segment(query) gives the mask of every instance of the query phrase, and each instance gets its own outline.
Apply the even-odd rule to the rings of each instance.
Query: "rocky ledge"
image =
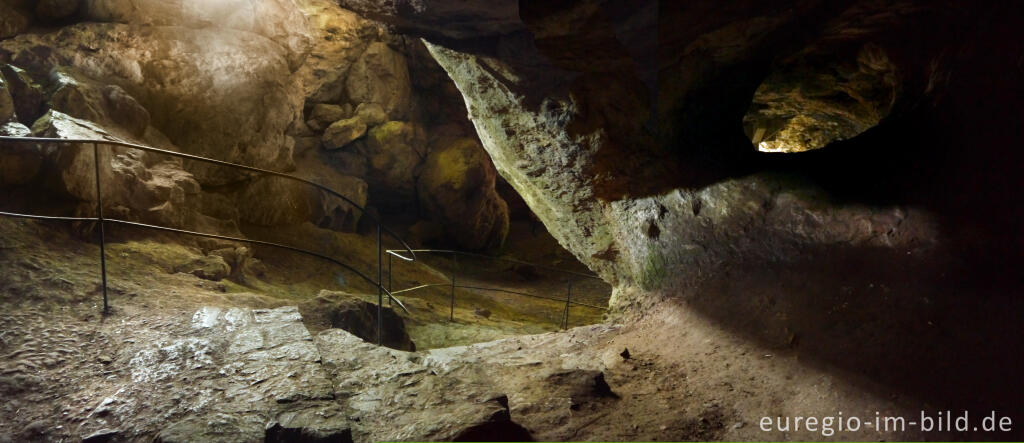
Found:
[[[327,329],[314,336],[308,332],[296,307],[261,309],[205,307],[161,339],[130,342],[109,365],[104,390],[111,392],[83,414],[77,433],[87,441],[129,440],[155,436],[161,442],[208,441],[231,442],[274,441],[531,440],[530,426],[572,414],[583,405],[613,401],[617,398],[604,381],[600,360],[571,357],[572,340],[562,334],[548,334],[424,352],[406,352],[375,346],[341,329]],[[607,325],[580,329],[581,334],[597,339],[615,330]],[[516,422],[510,409],[510,397],[515,400]]]

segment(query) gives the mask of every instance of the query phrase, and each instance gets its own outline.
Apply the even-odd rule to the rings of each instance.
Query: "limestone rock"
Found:
[[[241,247],[228,247],[214,250],[210,252],[210,255],[219,256],[227,263],[231,270],[230,278],[242,282],[246,281],[251,276],[260,276],[263,272],[261,261],[255,258],[252,249],[243,246]]]
[[[319,215],[321,204],[321,198],[318,190],[306,184],[288,178],[272,176],[264,176],[256,179],[243,190],[239,197],[239,212],[241,219],[247,222],[262,226],[275,226],[296,224],[311,221]]]
[[[292,142],[286,133],[299,113],[303,102],[300,83],[292,80],[293,64],[302,51],[293,51],[290,44],[304,39],[305,19],[295,6],[285,7],[283,2],[267,1],[250,8],[222,2],[188,1],[186,6],[160,1],[123,2],[95,0],[86,5],[86,16],[98,20],[123,20],[131,24],[86,22],[63,27],[60,31],[23,34],[0,42],[0,50],[30,72],[45,72],[57,67],[70,67],[104,85],[118,85],[148,111],[151,125],[161,130],[180,151],[260,167],[287,170],[291,167]],[[132,110],[122,113],[116,105],[109,114],[125,117],[111,123],[126,124],[135,134],[140,126],[136,107],[122,100],[118,90],[108,90],[96,97],[84,96],[86,105],[67,108],[101,114],[105,100]],[[250,176],[231,169],[187,161],[184,168],[193,173],[202,184],[218,185],[249,180]],[[58,95],[58,103],[74,104],[78,98],[70,91]],[[287,25],[293,18],[299,20],[294,27]],[[97,121],[112,130],[117,129],[103,121]]]
[[[358,422],[361,428],[371,430],[372,440],[487,441],[505,440],[532,441],[529,432],[511,419],[507,396],[501,393],[490,378],[489,370],[438,354],[431,351],[425,354],[411,353],[374,346],[343,330],[330,329],[317,334],[315,339],[324,364],[336,382],[337,395],[346,397],[351,411],[348,417]],[[394,399],[388,406],[404,413],[393,415],[379,413],[382,394]],[[392,395],[384,393],[409,393],[414,388],[416,395]],[[382,367],[370,362],[389,362]]]
[[[414,124],[398,121],[391,121],[370,130],[361,151],[368,163],[366,179],[370,185],[371,197],[378,205],[390,205],[400,208],[412,201],[415,191],[415,179],[422,159],[416,148],[423,142]]]
[[[486,153],[474,139],[462,138],[434,148],[425,161],[418,183],[420,204],[445,228],[446,235],[463,248],[474,250],[501,247],[509,230],[509,214],[507,205],[496,192],[495,184],[497,174]]]
[[[854,52],[848,51],[808,54],[781,66],[771,73],[758,88],[744,120],[745,128],[754,145],[763,152],[800,152],[824,147],[830,143],[851,138],[876,125],[889,114],[901,88],[897,69],[889,59],[886,51],[873,44],[866,44]]]
[[[331,384],[319,363],[319,354],[295,307],[250,310],[246,309],[206,307],[194,313],[191,328],[185,336],[143,348],[133,360],[148,366],[136,370],[141,374],[156,374],[170,382],[182,382],[182,389],[189,391],[189,402],[209,403],[211,407],[198,407],[183,418],[168,425],[161,423],[157,440],[167,442],[204,441],[271,441],[297,433],[303,436],[326,435],[341,435],[341,430],[333,424],[339,423],[329,406],[316,407],[331,398]],[[209,388],[214,386],[220,393],[212,396]],[[201,351],[173,352],[179,348]],[[313,421],[318,413],[323,420]],[[188,358],[176,357],[184,353]]]
[[[348,10],[340,8],[333,2],[305,2],[302,7],[310,23],[309,27],[312,39],[309,55],[296,74],[303,82],[304,95],[307,99],[307,107],[312,103],[342,103],[346,101],[345,80],[350,68],[379,32],[376,24]]]
[[[227,277],[231,274],[231,268],[225,261],[223,257],[215,255],[210,255],[197,258],[187,263],[175,267],[175,272],[182,272],[194,275],[200,278],[208,280],[217,281],[221,280]]]
[[[27,183],[37,175],[42,164],[43,158],[39,145],[26,143],[0,143],[0,184],[9,185],[14,185]],[[31,136],[31,131],[22,124],[14,122],[0,124],[0,135],[16,137]]]
[[[256,37],[273,41],[286,48],[296,57],[303,53],[309,42],[309,36],[305,34],[306,20],[302,13],[290,0],[273,0],[250,3],[238,0],[229,0],[213,3],[203,0],[182,0],[171,2],[160,0],[137,0],[130,2],[118,0],[82,0],[84,17],[94,21],[129,23],[145,25],[180,26],[186,28],[193,28],[212,25],[227,30],[249,33]]]
[[[4,2],[0,2],[0,39],[6,39],[17,35],[27,30],[31,22],[29,14],[25,11],[21,11]]]
[[[323,145],[326,149],[338,149],[343,147],[366,134],[367,125],[357,118],[350,118],[335,122],[328,127],[325,131],[322,139]]]
[[[322,290],[315,299],[300,306],[301,311],[309,324],[314,324],[322,328],[335,328],[347,331],[370,343],[377,343],[377,306],[345,292]],[[416,347],[406,331],[404,320],[395,311],[398,307],[391,308],[386,301],[383,310],[383,330],[382,339],[383,345],[393,349],[408,351],[415,351]]]
[[[36,4],[35,11],[36,17],[45,21],[59,21],[69,18],[78,12],[83,0],[39,0]]]
[[[348,109],[340,105],[326,104],[318,104],[313,105],[307,124],[311,130],[319,132],[324,130],[333,123],[351,117],[351,105],[346,104]]]
[[[8,83],[2,75],[0,75],[0,123],[4,123],[17,120],[14,100],[10,91],[10,87]]]
[[[293,137],[295,141],[293,153],[296,156],[300,156],[309,151],[318,149],[322,144],[321,137],[315,136],[304,136],[302,137]]]
[[[91,145],[55,144],[45,144],[42,149],[47,161],[54,170],[53,187],[58,191],[84,201],[96,201],[94,153]],[[84,139],[114,139],[109,133],[100,127],[87,121],[77,119],[57,111],[51,110],[37,121],[32,128],[33,135],[42,137]],[[114,176],[111,165],[111,149],[99,149],[99,170],[102,183],[114,184]],[[110,201],[119,193],[113,186],[102,187],[104,199]]]
[[[372,42],[350,69],[346,82],[346,90],[350,101],[358,103],[379,103],[392,120],[406,118],[411,98],[411,87],[407,65],[404,57],[381,42]]]
[[[368,188],[366,182],[355,176],[342,174],[342,168],[331,167],[328,154],[320,150],[310,150],[296,158],[297,170],[295,174],[300,177],[325,186],[339,193],[361,207],[366,205],[368,194]],[[363,214],[358,208],[336,196],[330,195],[324,192],[322,196],[322,209],[319,219],[313,221],[319,226],[339,231],[354,232]]]
[[[116,201],[137,212],[141,221],[171,227],[186,227],[190,213],[201,206],[199,185],[192,175],[182,170],[180,161],[172,160],[159,162],[147,168],[148,152],[132,149],[115,149],[112,164],[115,182],[111,184],[117,192]]]
[[[388,116],[383,107],[376,103],[361,103],[356,107],[355,112],[356,116],[368,126],[374,126],[382,124],[388,120]]]
[[[172,424],[160,431],[155,440],[161,443],[184,443],[198,441],[240,442],[250,442],[261,441],[264,436],[263,418],[256,414],[238,414],[215,413],[208,415],[196,415],[187,417]]]
[[[45,112],[43,108],[43,94],[42,89],[25,71],[10,64],[0,65],[0,73],[6,81],[11,95],[18,118],[23,124],[30,125]]]
[[[139,136],[144,134],[149,124],[149,112],[130,95],[117,85],[103,85],[87,77],[76,69],[62,67],[53,70],[50,75],[50,80],[55,89],[50,99],[50,104],[53,109],[77,118],[88,120],[109,127],[122,128],[132,135]]]
[[[270,443],[305,442],[346,443],[352,443],[352,426],[349,422],[344,410],[339,406],[330,404],[322,406],[289,409],[279,413],[276,419],[267,425],[264,441]]]
[[[236,203],[226,195],[214,192],[202,192],[200,195],[199,210],[202,213],[217,218],[227,220],[238,220],[240,218]]]

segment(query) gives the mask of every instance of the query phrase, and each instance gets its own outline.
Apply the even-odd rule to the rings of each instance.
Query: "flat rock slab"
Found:
[[[269,432],[279,437],[290,435],[302,408],[289,407],[296,402],[323,402],[333,400],[333,386],[322,366],[320,354],[295,307],[255,309],[204,307],[193,315],[190,327],[183,335],[143,345],[129,361],[131,379],[140,387],[122,393],[121,403],[137,405],[128,415],[142,416],[163,401],[176,401],[159,395],[143,399],[149,387],[172,392],[188,407],[169,417],[158,433],[158,441],[211,441],[234,442],[264,441]],[[326,419],[310,428],[321,435],[351,435],[343,414],[335,414],[331,420]],[[277,415],[287,409],[289,415],[284,424],[278,422]],[[146,425],[145,421],[127,420],[136,425]]]
[[[83,436],[95,433],[118,440],[149,439],[165,442],[349,441],[532,440],[531,432],[519,423],[537,427],[540,415],[546,420],[563,420],[576,409],[615,400],[600,371],[582,369],[597,360],[577,353],[578,342],[563,334],[547,334],[424,352],[409,352],[373,345],[342,329],[327,329],[312,337],[296,307],[257,309],[204,307],[189,318],[158,328],[134,331],[117,361],[117,375],[102,383],[104,400],[91,407],[79,430]],[[598,336],[607,331],[594,330],[585,333]],[[552,394],[558,400],[549,405]]]

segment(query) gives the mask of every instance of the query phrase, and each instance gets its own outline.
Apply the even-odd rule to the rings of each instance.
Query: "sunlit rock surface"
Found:
[[[750,110],[744,117],[744,127],[752,142],[762,152],[799,152],[822,148],[833,142],[850,139],[873,127],[889,114],[897,100],[902,85],[897,69],[890,61],[884,49],[872,44],[867,44],[855,51],[848,51],[846,60],[837,60],[837,54],[800,54],[775,69],[758,88],[754,95]]]
[[[301,104],[293,90],[298,86],[290,81],[289,50],[276,42],[260,35],[231,29],[192,28],[172,25],[142,26],[137,24],[83,23],[64,28],[58,33],[21,35],[0,44],[6,59],[26,69],[44,72],[56,66],[73,66],[88,76],[121,86],[148,110],[153,124],[183,151],[261,167],[277,167],[290,164],[290,144],[283,134]],[[189,167],[206,183],[221,184],[239,179],[238,173],[195,163]],[[33,52],[31,48],[40,46],[52,48],[43,54]],[[90,47],[91,51],[80,51],[81,44]],[[255,87],[261,93],[251,94]]]
[[[329,438],[333,441],[349,441],[533,439],[527,427],[512,420],[510,403],[520,408],[516,414],[530,426],[542,426],[542,420],[568,417],[570,410],[613,402],[617,396],[603,379],[602,362],[573,357],[565,352],[579,345],[548,335],[417,353],[380,348],[340,329],[327,329],[311,337],[295,307],[260,309],[205,307],[195,312],[190,323],[158,331],[151,340],[128,343],[111,367],[126,384],[88,410],[80,428],[84,435],[104,431],[125,439],[156,435],[159,441],[221,440],[226,441],[290,441],[286,437]],[[554,391],[559,405],[534,410],[530,406]],[[615,329],[603,326],[580,330],[586,337],[604,337]],[[562,352],[551,362],[541,362]]]

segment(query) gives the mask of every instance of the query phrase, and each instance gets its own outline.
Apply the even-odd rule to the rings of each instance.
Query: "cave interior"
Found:
[[[0,0],[0,413],[0,441],[615,441],[1018,440],[1024,437],[1023,235],[1024,8],[1012,2],[893,0],[556,0]]]

